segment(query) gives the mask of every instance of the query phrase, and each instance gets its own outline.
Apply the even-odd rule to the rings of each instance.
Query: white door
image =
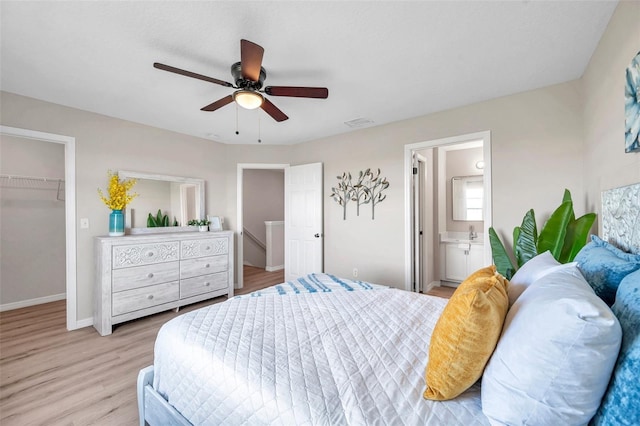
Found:
[[[291,280],[310,273],[323,272],[323,213],[322,194],[322,163],[311,164],[289,167],[285,169],[285,280]]]

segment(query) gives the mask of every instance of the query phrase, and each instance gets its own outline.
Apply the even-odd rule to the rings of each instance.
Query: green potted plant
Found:
[[[559,263],[570,263],[587,241],[588,234],[596,218],[596,213],[588,213],[578,218],[575,217],[571,195],[569,190],[565,189],[562,203],[550,216],[538,234],[534,210],[530,209],[524,216],[521,226],[513,228],[513,257],[517,261],[513,262],[506,249],[493,227],[489,228],[489,235],[493,259],[498,271],[508,279],[512,277],[519,267],[535,256],[548,250]]]
[[[198,226],[199,231],[202,232],[207,232],[208,230],[208,226],[211,222],[207,219],[193,219],[188,222],[189,227],[190,226]]]

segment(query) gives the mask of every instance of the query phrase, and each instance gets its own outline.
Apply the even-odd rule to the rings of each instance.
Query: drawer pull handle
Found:
[[[210,264],[206,264],[205,267],[208,268],[210,267]]]
[[[210,286],[210,283],[209,282],[205,282],[205,286]]]
[[[210,250],[212,248],[210,246],[206,246],[206,250]]]
[[[150,300],[151,300],[155,297],[151,294],[146,297]]]
[[[154,253],[152,252],[148,252],[147,256],[150,257],[154,256]]]
[[[148,273],[147,277],[149,278],[153,278],[154,274],[152,273]]]

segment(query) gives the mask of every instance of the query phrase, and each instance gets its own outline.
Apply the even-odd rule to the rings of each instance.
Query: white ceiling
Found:
[[[616,1],[421,1],[298,2],[262,1],[136,2],[132,1],[45,2],[1,1],[1,41],[0,86],[1,90],[225,143],[257,144],[258,130],[264,144],[292,144],[352,131],[344,122],[360,118],[372,120],[374,126],[580,78],[616,6]],[[290,119],[278,124],[261,110],[237,110],[240,135],[236,135],[236,106],[232,103],[215,112],[199,111],[203,106],[232,93],[232,89],[152,68],[155,61],[231,82],[230,65],[240,60],[240,39],[245,38],[265,48],[263,64],[268,74],[264,85],[321,86],[330,88],[328,100],[269,97]]]

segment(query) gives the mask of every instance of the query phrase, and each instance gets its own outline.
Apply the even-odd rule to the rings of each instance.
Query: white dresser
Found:
[[[144,235],[135,235],[120,237],[95,237],[94,326],[102,336],[112,333],[112,325],[223,295],[233,296],[233,231],[215,232],[196,232]]]

